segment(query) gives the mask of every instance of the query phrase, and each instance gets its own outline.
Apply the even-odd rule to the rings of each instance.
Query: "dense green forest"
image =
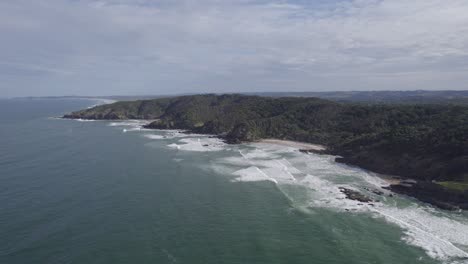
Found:
[[[220,135],[231,143],[236,143],[264,138],[273,138],[295,140],[326,145],[328,153],[341,156],[338,161],[362,167],[376,172],[390,174],[427,181],[468,181],[468,106],[441,104],[375,104],[339,103],[317,98],[283,97],[279,98],[238,95],[195,95],[159,99],[121,102],[100,106],[68,114],[65,118],[100,119],[149,119],[154,121],[147,126],[151,128],[163,128],[186,129],[194,132]]]
[[[468,105],[468,91],[464,90],[436,90],[432,91],[428,90],[414,90],[412,91],[340,91],[318,92],[275,92],[253,93],[249,95],[255,95],[277,97],[283,97],[287,96],[292,97],[315,97],[340,102],[356,102],[382,104],[441,104],[463,104]]]

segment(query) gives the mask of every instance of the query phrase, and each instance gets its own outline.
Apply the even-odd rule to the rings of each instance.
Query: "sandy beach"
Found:
[[[327,148],[324,146],[320,145],[294,141],[285,140],[273,139],[263,139],[258,141],[258,143],[274,144],[279,145],[296,148],[300,149],[315,150],[324,150]]]

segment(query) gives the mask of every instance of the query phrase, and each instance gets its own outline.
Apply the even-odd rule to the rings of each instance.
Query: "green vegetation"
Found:
[[[222,135],[228,142],[236,143],[264,138],[273,138],[294,140],[328,145],[328,153],[342,156],[338,161],[356,165],[377,172],[430,181],[459,181],[468,175],[468,106],[459,105],[377,104],[365,104],[339,103],[315,98],[285,97],[279,98],[237,95],[196,95],[115,103],[75,112],[64,117],[68,118],[99,119],[154,119],[148,128],[162,128],[185,129],[195,132]]]
[[[444,182],[436,182],[439,184],[449,189],[460,191],[468,191],[468,182],[459,182],[448,181]]]
[[[340,102],[354,102],[382,104],[461,104],[468,105],[468,91],[465,90],[453,91],[448,90],[440,91],[414,90],[416,91],[342,91],[320,92],[276,92],[257,93],[256,95],[279,97],[291,96],[302,97],[315,97]]]

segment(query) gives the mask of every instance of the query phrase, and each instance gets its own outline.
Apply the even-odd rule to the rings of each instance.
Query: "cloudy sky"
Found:
[[[0,5],[0,97],[36,95],[113,95],[212,92],[278,91],[382,90],[447,89],[468,89],[468,0],[198,0],[1,0]]]

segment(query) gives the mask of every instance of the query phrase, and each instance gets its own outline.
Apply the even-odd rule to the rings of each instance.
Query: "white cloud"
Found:
[[[468,0],[425,0],[283,1],[185,0],[181,1],[121,0],[94,1],[88,0],[41,0],[33,1],[17,0],[0,2],[0,62],[0,95],[45,94],[127,94],[136,93],[264,91],[285,90],[308,91],[314,90],[393,89],[466,89],[468,64]]]

